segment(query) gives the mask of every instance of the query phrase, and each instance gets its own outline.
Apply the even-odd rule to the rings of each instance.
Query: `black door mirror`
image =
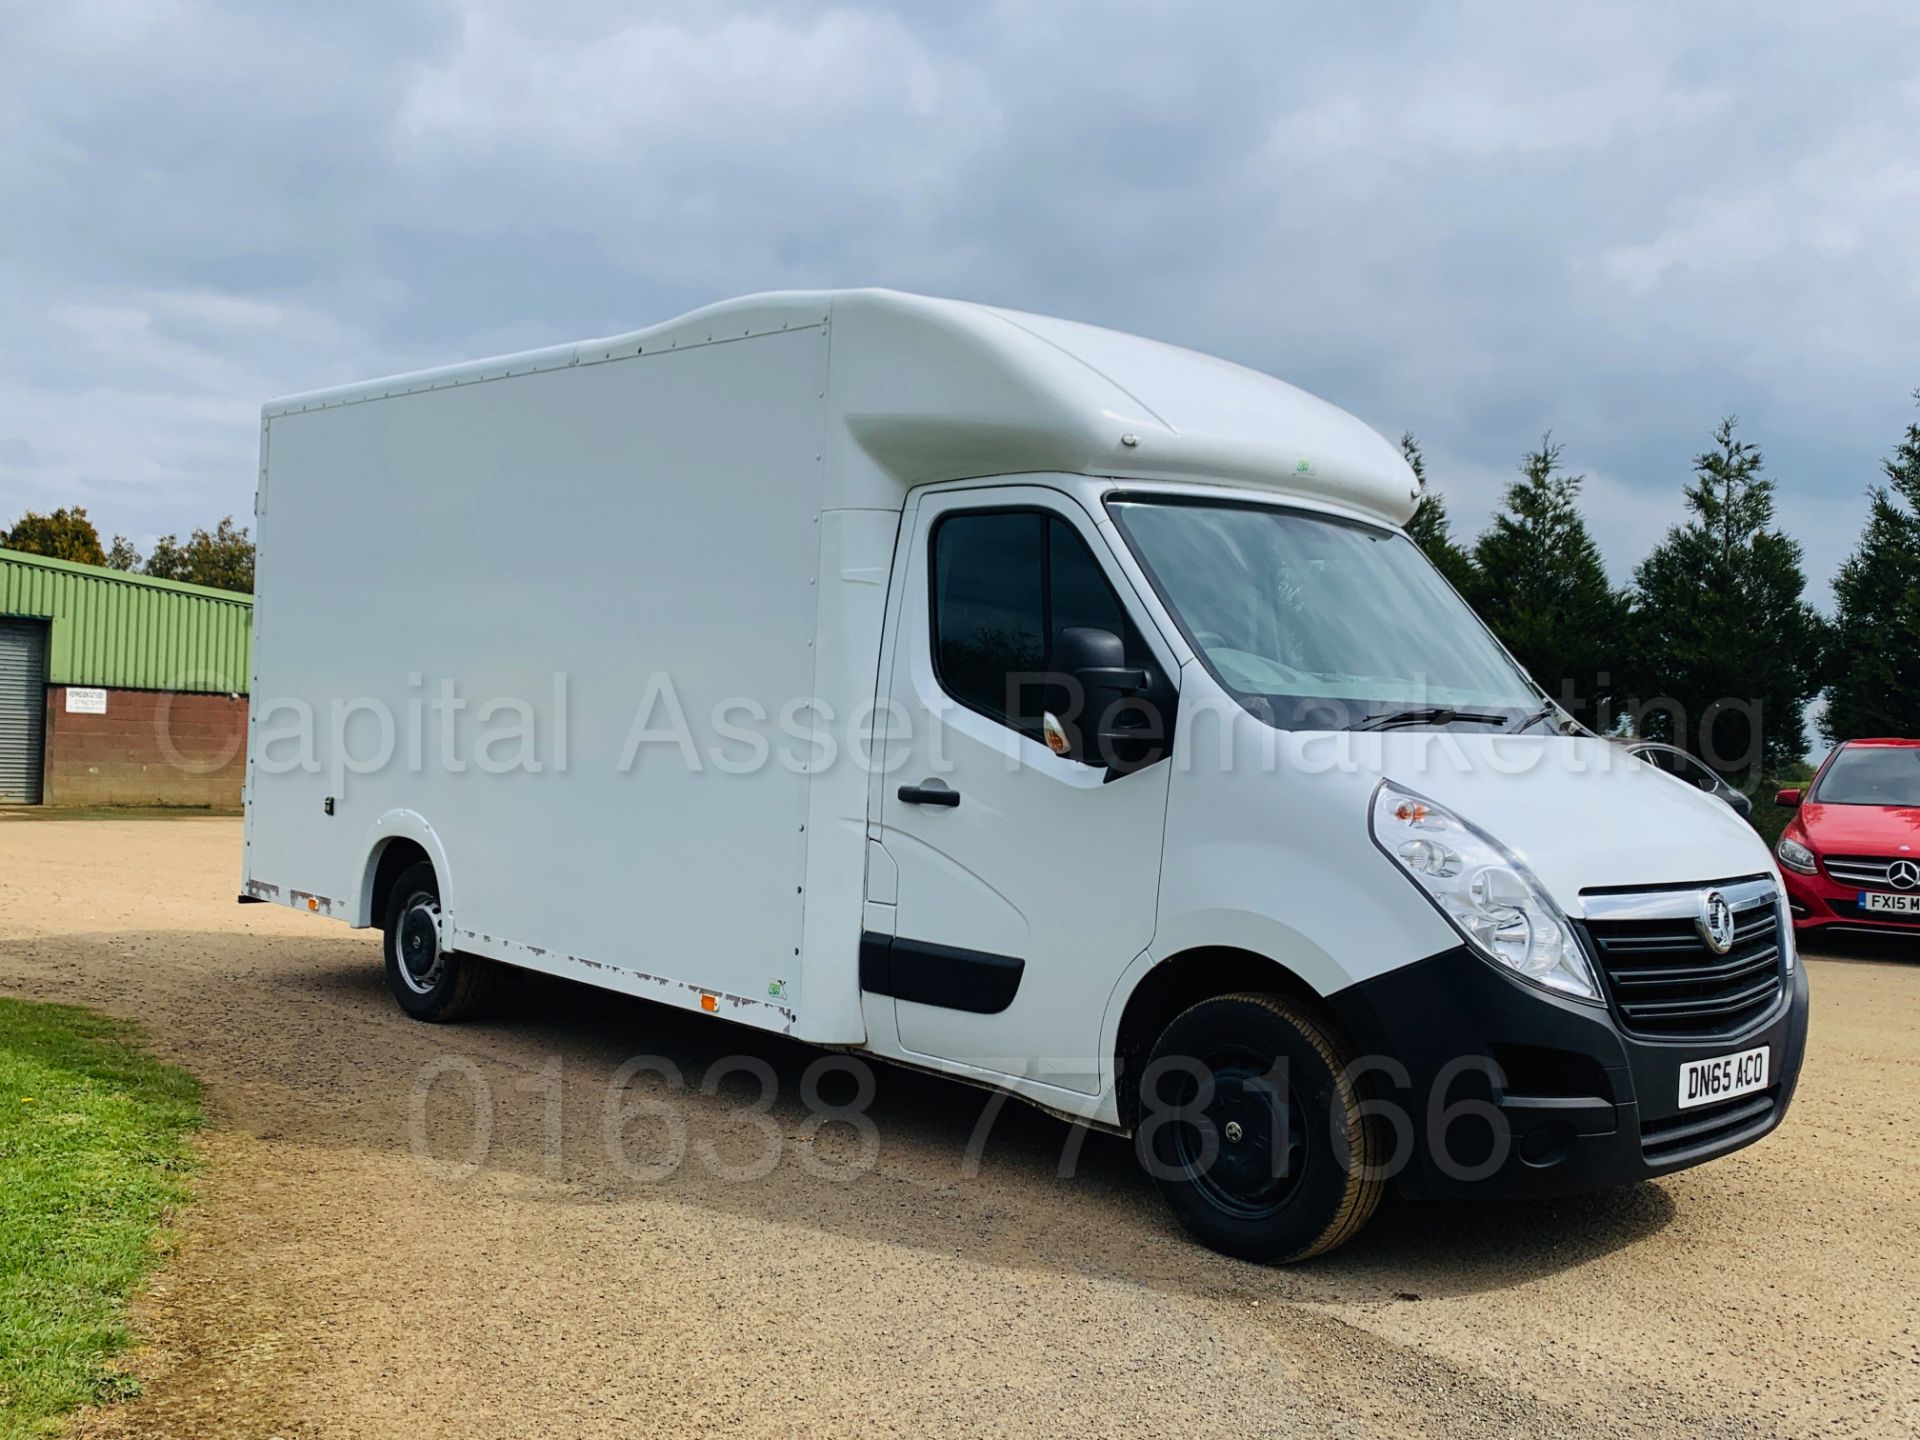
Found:
[[[1134,693],[1145,688],[1147,681],[1144,671],[1137,667],[1128,669],[1123,642],[1112,632],[1097,628],[1073,627],[1063,630],[1055,646],[1050,668],[1056,675],[1070,679],[1084,688],[1119,693]]]
[[[1061,632],[1049,664],[1050,709],[1064,733],[1068,756],[1084,763],[1107,766],[1110,779],[1154,763],[1169,752],[1173,709],[1171,688],[1148,668],[1129,664],[1121,638],[1108,630],[1072,626]]]

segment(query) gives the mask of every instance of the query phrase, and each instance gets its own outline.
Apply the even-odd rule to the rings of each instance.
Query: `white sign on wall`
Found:
[[[65,708],[68,713],[93,714],[107,714],[107,691],[102,688],[81,688],[69,687],[65,692]]]

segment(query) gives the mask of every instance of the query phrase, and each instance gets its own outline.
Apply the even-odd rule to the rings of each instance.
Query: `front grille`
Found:
[[[1823,862],[1830,876],[1839,883],[1899,893],[1920,888],[1913,884],[1902,886],[1892,881],[1889,872],[1898,859],[1908,859],[1912,864],[1912,857],[1829,856]]]
[[[1735,917],[1734,942],[1726,955],[1713,953],[1694,915],[1700,893],[1714,887],[1591,898],[1586,926],[1623,1029],[1646,1038],[1690,1040],[1735,1035],[1776,1008],[1784,983],[1777,891],[1768,882],[1739,882],[1722,888]]]
[[[1671,1118],[1643,1123],[1641,1130],[1643,1157],[1651,1164],[1671,1163],[1721,1152],[1765,1130],[1773,1118],[1779,1092],[1777,1087],[1763,1092],[1680,1113]]]

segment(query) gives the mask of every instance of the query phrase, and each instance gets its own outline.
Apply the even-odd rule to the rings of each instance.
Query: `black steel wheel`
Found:
[[[1288,998],[1250,993],[1211,998],[1180,1014],[1164,1030],[1143,1072],[1136,1144],[1141,1159],[1185,1229],[1211,1248],[1248,1259],[1287,1263],[1322,1254],[1351,1238],[1371,1216],[1383,1188],[1380,1123],[1361,1114],[1360,1099],[1347,1072],[1349,1059],[1331,1027]]]

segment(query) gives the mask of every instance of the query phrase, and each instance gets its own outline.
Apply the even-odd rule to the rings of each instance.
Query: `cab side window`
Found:
[[[1138,654],[1126,614],[1087,545],[1074,528],[1056,516],[1047,520],[1049,602],[1047,628],[1049,656],[1063,629],[1079,627],[1104,629],[1127,640],[1129,655]]]
[[[938,521],[932,536],[932,646],[936,672],[944,690],[963,705],[1026,733],[1037,734],[1046,699],[1041,679],[1061,631],[1071,627],[1103,628],[1121,636],[1131,655],[1141,652],[1137,634],[1086,542],[1068,522],[1041,511],[954,512]]]
[[[1033,512],[957,513],[941,519],[933,535],[933,650],[938,677],[948,693],[962,704],[1005,723],[1016,724],[1009,710],[1009,677],[1040,670],[1048,643],[1043,582],[1045,533]]]

